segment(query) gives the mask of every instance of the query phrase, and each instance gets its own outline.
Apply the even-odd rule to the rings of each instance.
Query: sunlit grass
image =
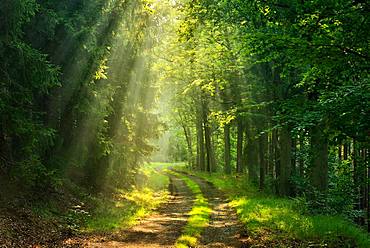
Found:
[[[117,229],[126,229],[136,224],[138,220],[150,214],[162,203],[168,200],[168,187],[169,181],[168,177],[155,170],[156,167],[152,165],[146,165],[141,168],[138,174],[140,181],[137,186],[133,186],[131,190],[116,189],[116,192],[112,198],[98,198],[94,199],[97,206],[90,218],[87,218],[83,231],[88,232],[98,232],[111,231]]]
[[[176,248],[189,247],[195,247],[199,238],[200,238],[204,228],[208,226],[209,222],[210,215],[212,210],[208,205],[208,200],[204,197],[198,184],[197,184],[189,178],[173,171],[166,171],[182,179],[190,189],[194,193],[195,197],[194,205],[189,213],[189,218],[181,236],[177,239],[176,244]]]
[[[220,174],[196,173],[195,174],[211,182],[217,187],[227,193],[230,199],[230,206],[235,208],[241,221],[246,225],[249,235],[257,237],[264,235],[268,240],[283,239],[293,239],[305,241],[321,241],[325,244],[336,244],[346,242],[355,243],[357,247],[370,247],[370,237],[366,232],[343,218],[339,216],[307,215],[301,213],[299,205],[293,199],[281,198],[259,192],[254,186],[248,183],[248,179],[244,177],[237,178]]]
[[[136,180],[139,187],[144,188],[150,188],[154,190],[160,190],[167,189],[167,188],[169,184],[169,178],[164,173],[160,173],[165,169],[169,166],[169,165],[165,163],[147,163],[139,169],[139,171],[136,177]]]

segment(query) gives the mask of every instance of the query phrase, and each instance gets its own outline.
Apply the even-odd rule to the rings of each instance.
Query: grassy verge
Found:
[[[181,236],[177,239],[176,244],[177,248],[191,247],[195,247],[199,238],[201,237],[201,234],[206,226],[207,226],[209,222],[209,218],[212,211],[208,205],[207,199],[204,197],[198,184],[193,181],[187,177],[178,173],[171,171],[167,172],[181,178],[195,195],[195,201],[193,206],[189,214],[190,216]]]
[[[82,230],[85,232],[102,232],[128,228],[137,223],[138,219],[145,217],[161,204],[167,200],[168,194],[167,188],[168,188],[169,181],[168,177],[158,172],[156,164],[147,164],[141,168],[136,179],[137,185],[132,187],[130,190],[123,190],[117,189],[113,197],[107,198],[94,198],[93,200],[96,206],[91,215],[86,216]]]
[[[227,193],[230,198],[230,205],[235,208],[241,220],[247,227],[249,237],[253,240],[257,240],[272,244],[276,243],[276,246],[293,242],[319,245],[323,247],[370,247],[370,236],[363,230],[339,216],[322,216],[324,215],[309,216],[301,213],[301,206],[294,199],[280,198],[258,192],[256,188],[248,183],[246,178],[237,178],[220,174],[194,173],[198,176],[211,182],[217,187]]]

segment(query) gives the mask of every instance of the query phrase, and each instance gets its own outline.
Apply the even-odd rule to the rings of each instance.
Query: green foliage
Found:
[[[152,83],[156,78],[149,78],[151,58],[148,54],[147,38],[155,40],[157,26],[151,20],[156,18],[153,13],[148,13],[146,1],[107,1],[103,0],[62,2],[53,0],[41,1],[6,1],[0,3],[0,57],[0,88],[0,144],[1,170],[12,175],[30,186],[45,184],[52,186],[59,183],[59,177],[68,177],[94,191],[103,190],[106,180],[115,179],[114,183],[118,186],[128,178],[134,174],[138,166],[149,156],[153,149],[148,140],[157,136],[160,126],[157,116],[150,111],[156,95]]]

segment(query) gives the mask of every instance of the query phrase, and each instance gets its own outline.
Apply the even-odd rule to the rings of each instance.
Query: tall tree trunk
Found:
[[[349,150],[347,141],[345,141],[345,143],[343,145],[343,160],[347,160],[348,158],[348,156]]]
[[[367,187],[366,196],[366,200],[367,218],[367,229],[369,233],[370,231],[370,171],[369,158],[370,154],[369,153],[369,149],[365,149],[365,161],[367,172],[367,178],[366,189]]]
[[[257,182],[258,178],[257,172],[258,156],[257,152],[258,144],[255,139],[254,136],[254,132],[249,119],[246,123],[246,159],[248,171],[248,176],[250,181],[255,182]]]
[[[367,208],[368,196],[367,188],[367,184],[366,182],[370,179],[367,177],[367,173],[366,154],[366,149],[362,147],[361,150],[360,155],[361,153],[361,184],[360,188],[361,196],[361,206],[361,210],[365,212]],[[363,215],[362,220],[361,225],[364,226],[365,224],[366,218],[367,220],[365,213],[364,216]]]
[[[261,134],[258,140],[259,144],[259,161],[260,169],[259,186],[260,190],[263,190],[265,186],[265,177],[267,170],[267,161],[265,157],[266,153],[267,141],[267,135],[265,134]]]
[[[224,129],[224,159],[225,165],[224,170],[226,174],[231,174],[231,162],[230,145],[230,124],[225,124]]]
[[[0,175],[2,171],[2,173],[6,173],[10,168],[10,167],[13,162],[13,154],[11,144],[11,138],[7,135],[6,131],[7,121],[6,121],[4,116],[1,117],[0,130]]]
[[[354,204],[354,209],[358,211],[362,210],[361,209],[360,204],[361,199],[360,188],[360,170],[358,162],[357,146],[357,142],[353,139],[352,157],[353,175],[353,179],[355,190],[356,200]],[[355,220],[356,224],[360,224],[361,217],[356,217]]]
[[[291,153],[291,136],[289,131],[287,127],[283,127],[281,130],[280,135],[280,158],[279,179],[279,194],[282,195],[287,196],[291,196],[292,194],[292,187],[290,182],[290,178],[292,174]]]
[[[302,153],[303,155],[304,141],[304,137],[305,136],[301,135],[299,137],[299,150],[300,154],[299,159],[299,173],[300,177],[304,177],[304,159]]]
[[[182,126],[186,140],[187,144],[187,148],[188,160],[189,165],[192,169],[194,166],[193,154],[192,147],[192,139],[189,127],[188,127],[183,123],[182,122]]]
[[[311,161],[310,178],[313,186],[322,192],[326,192],[328,185],[328,142],[326,137],[322,130],[322,126],[317,126],[311,129]]]
[[[236,172],[238,173],[242,173],[243,171],[243,167],[242,165],[243,161],[242,157],[243,151],[243,126],[242,119],[243,118],[239,117],[237,119],[237,157]]]
[[[206,171],[211,172],[215,170],[215,160],[213,148],[212,144],[211,129],[210,124],[208,121],[208,112],[207,107],[204,103],[203,112],[203,119],[204,131],[205,139],[206,155],[207,153],[206,159]]]
[[[292,144],[291,151],[291,155],[292,153],[291,158],[292,172],[294,175],[297,171],[297,141],[294,137],[292,140],[291,146]]]
[[[278,131],[277,129],[273,129],[272,134],[272,141],[274,161],[274,179],[278,179],[280,176],[280,152],[278,138]],[[275,189],[276,194],[278,191],[277,185],[274,185]]]
[[[269,132],[268,137],[268,143],[267,141],[268,149],[268,153],[267,170],[267,175],[269,175],[272,179],[274,172],[274,154],[273,137],[273,133],[271,132]]]
[[[198,152],[197,156],[197,160],[198,164],[197,165],[201,171],[205,171],[205,150],[204,137],[203,124],[202,115],[202,111],[198,111],[197,116],[197,123],[196,127],[197,133],[197,152]]]

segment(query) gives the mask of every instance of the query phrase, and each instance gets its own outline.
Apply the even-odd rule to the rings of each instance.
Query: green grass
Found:
[[[198,184],[197,184],[189,178],[181,174],[177,173],[173,171],[167,171],[183,180],[193,193],[195,197],[194,205],[189,213],[189,217],[190,216],[181,236],[177,239],[176,244],[176,248],[191,247],[195,247],[199,238],[201,237],[201,233],[203,232],[204,228],[208,226],[209,222],[210,215],[213,209],[209,208],[207,199],[204,197]]]
[[[85,232],[104,232],[119,229],[125,229],[130,227],[137,223],[138,220],[148,215],[163,202],[167,201],[168,197],[168,187],[169,181],[168,177],[157,171],[157,164],[147,164],[141,168],[136,179],[137,185],[128,190],[117,189],[113,197],[105,198],[94,198],[93,200],[95,203],[96,207],[92,214],[86,218],[84,227],[81,230]]]
[[[195,174],[211,182],[217,187],[227,193],[230,199],[230,205],[236,209],[240,219],[246,226],[250,235],[256,238],[263,236],[271,241],[275,240],[300,240],[304,242],[321,242],[322,245],[329,245],[329,247],[337,247],[338,243],[342,247],[370,247],[370,237],[366,232],[343,218],[339,216],[305,215],[301,213],[299,204],[292,199],[280,198],[259,192],[254,186],[249,184],[246,178],[237,178],[220,174],[196,173]]]

